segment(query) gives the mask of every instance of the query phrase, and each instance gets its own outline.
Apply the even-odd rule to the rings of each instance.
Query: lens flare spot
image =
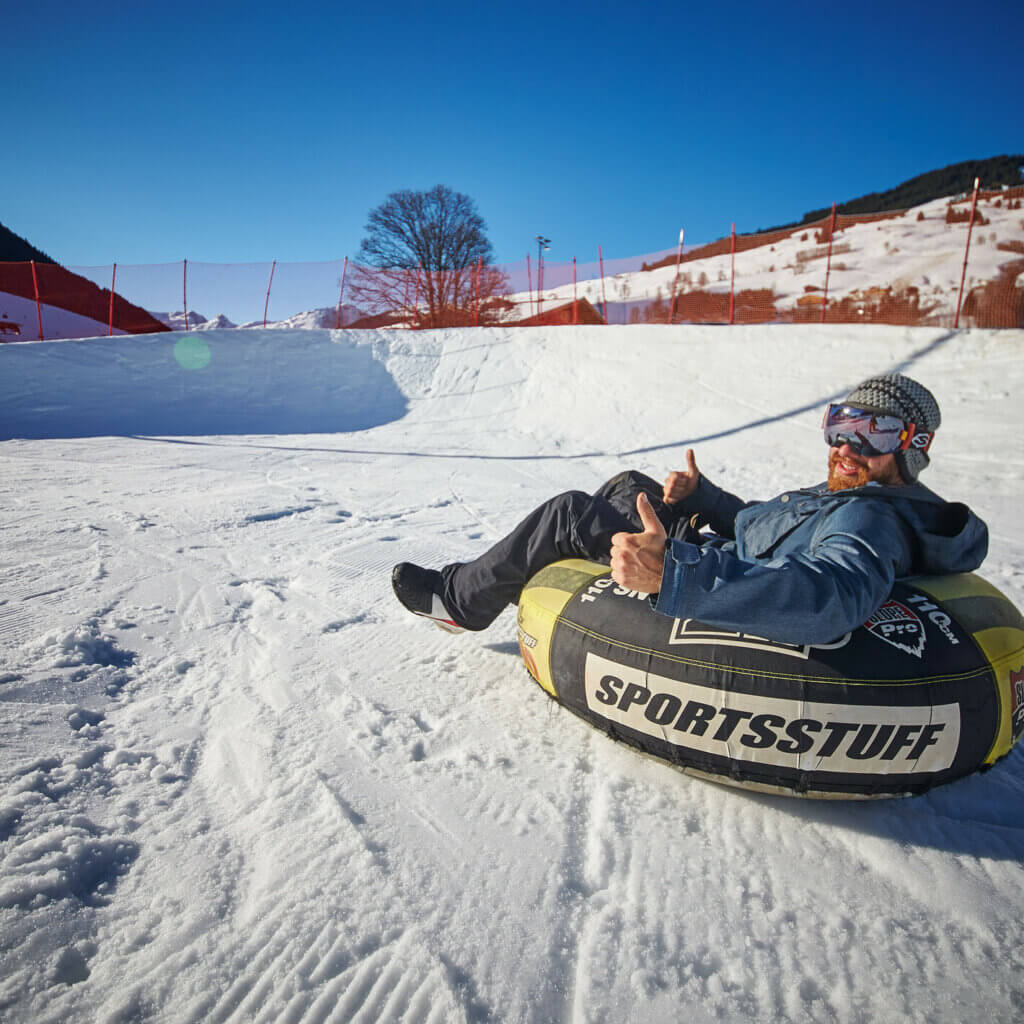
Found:
[[[191,371],[204,369],[208,366],[212,358],[212,352],[207,342],[194,334],[178,339],[174,347],[173,353],[176,360],[183,369]]]

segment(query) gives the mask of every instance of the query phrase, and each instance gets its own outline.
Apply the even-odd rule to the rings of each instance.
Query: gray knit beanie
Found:
[[[915,425],[915,437],[925,434],[930,435],[938,428],[941,422],[939,407],[933,395],[919,383],[903,375],[894,373],[871,378],[862,382],[847,395],[844,402],[866,408],[872,411],[896,416]],[[910,448],[896,453],[895,457],[901,477],[908,483],[916,481],[918,475],[930,462],[928,454],[920,448],[914,447],[912,442]]]

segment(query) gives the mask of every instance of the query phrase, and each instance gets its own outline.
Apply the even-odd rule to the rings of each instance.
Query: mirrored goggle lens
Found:
[[[913,426],[894,416],[878,414],[860,408],[841,405],[830,405],[825,415],[824,430],[826,442],[832,447],[839,447],[847,443],[856,453],[870,456],[893,453],[909,446],[914,432]]]

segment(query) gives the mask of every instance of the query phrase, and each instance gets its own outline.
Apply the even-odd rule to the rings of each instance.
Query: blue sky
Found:
[[[500,262],[522,260],[539,232],[552,239],[549,261],[626,257],[673,247],[682,226],[690,243],[771,226],[950,163],[1024,149],[1020,46],[1024,35],[1024,5],[1009,2],[812,4],[568,3],[274,3],[72,3],[5,4],[2,107],[6,146],[0,169],[0,221],[64,264],[328,260],[356,254],[368,212],[393,190],[446,184],[475,198]]]

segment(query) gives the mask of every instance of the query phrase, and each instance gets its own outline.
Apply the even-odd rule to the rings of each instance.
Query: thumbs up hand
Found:
[[[658,593],[661,587],[664,556],[667,540],[666,532],[645,494],[641,493],[637,499],[637,509],[644,528],[642,532],[636,533],[621,532],[613,535],[611,550],[611,573],[614,580],[625,588],[651,594]]]
[[[666,504],[674,504],[691,496],[695,491],[700,479],[700,474],[696,464],[693,449],[687,449],[686,454],[687,467],[685,471],[673,471],[669,474],[664,483],[664,494],[663,499]]]

